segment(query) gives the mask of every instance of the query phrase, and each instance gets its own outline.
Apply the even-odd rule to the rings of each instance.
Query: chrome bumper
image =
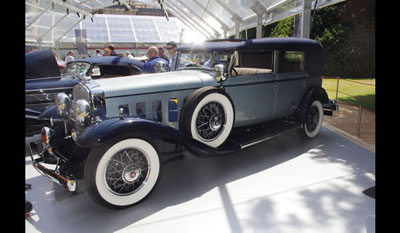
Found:
[[[58,173],[57,170],[58,164],[57,164],[55,169],[46,168],[44,164],[42,164],[43,160],[43,156],[38,150],[36,155],[33,154],[32,150],[32,146],[36,147],[35,143],[31,142],[28,147],[31,159],[32,159],[32,164],[35,169],[41,174],[56,183],[66,188],[71,192],[76,191],[76,179],[73,179],[65,177]],[[38,158],[34,158],[34,156],[38,156]]]

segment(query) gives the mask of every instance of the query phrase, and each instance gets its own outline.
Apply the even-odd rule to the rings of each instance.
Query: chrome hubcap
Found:
[[[107,166],[105,177],[107,185],[110,191],[117,195],[129,195],[135,192],[145,185],[145,182],[150,172],[150,166],[149,161],[146,157],[142,152],[138,150],[133,148],[129,148],[121,151],[115,154],[110,160]]]
[[[219,103],[215,102],[210,102],[203,106],[200,110],[198,116],[196,120],[196,125],[197,131],[200,137],[206,140],[213,140],[219,136],[223,129],[222,127],[225,123],[225,115],[223,107]]]

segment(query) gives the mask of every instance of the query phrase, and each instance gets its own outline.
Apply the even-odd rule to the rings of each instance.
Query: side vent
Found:
[[[168,118],[169,122],[178,122],[178,99],[176,98],[170,98],[168,102]]]
[[[155,100],[157,101],[153,101],[152,106],[153,110],[152,108],[153,115],[153,119],[157,121],[162,122],[162,105],[161,100]]]
[[[137,103],[136,104],[136,114],[138,118],[146,118],[146,107],[145,102],[139,102]]]

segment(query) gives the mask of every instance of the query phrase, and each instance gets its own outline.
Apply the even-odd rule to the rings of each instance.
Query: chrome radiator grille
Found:
[[[72,96],[73,94],[73,102],[75,107],[76,101],[78,101],[80,99],[84,99],[88,101],[90,104],[90,96],[89,89],[81,83],[75,85],[73,89]]]

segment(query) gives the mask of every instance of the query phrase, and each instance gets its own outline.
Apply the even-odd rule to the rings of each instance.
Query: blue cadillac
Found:
[[[57,116],[52,116],[50,125],[42,129],[43,150],[32,156],[33,164],[38,171],[72,191],[76,190],[77,179],[82,179],[90,196],[101,205],[113,208],[124,208],[140,202],[151,193],[160,178],[160,170],[166,161],[166,153],[160,143],[169,143],[176,144],[177,151],[184,149],[197,156],[206,157],[228,154],[238,151],[290,131],[297,131],[300,136],[306,139],[316,138],[320,131],[324,115],[331,115],[338,108],[333,100],[329,100],[326,91],[321,87],[323,70],[323,49],[320,43],[310,39],[290,38],[263,38],[261,39],[205,42],[200,44],[186,45],[178,48],[176,71],[162,73],[120,77],[111,79],[90,80],[82,81],[73,88],[72,99],[64,93],[58,93],[56,101]],[[45,163],[57,164],[56,169],[48,169]],[[32,143],[32,149],[38,146]]]

